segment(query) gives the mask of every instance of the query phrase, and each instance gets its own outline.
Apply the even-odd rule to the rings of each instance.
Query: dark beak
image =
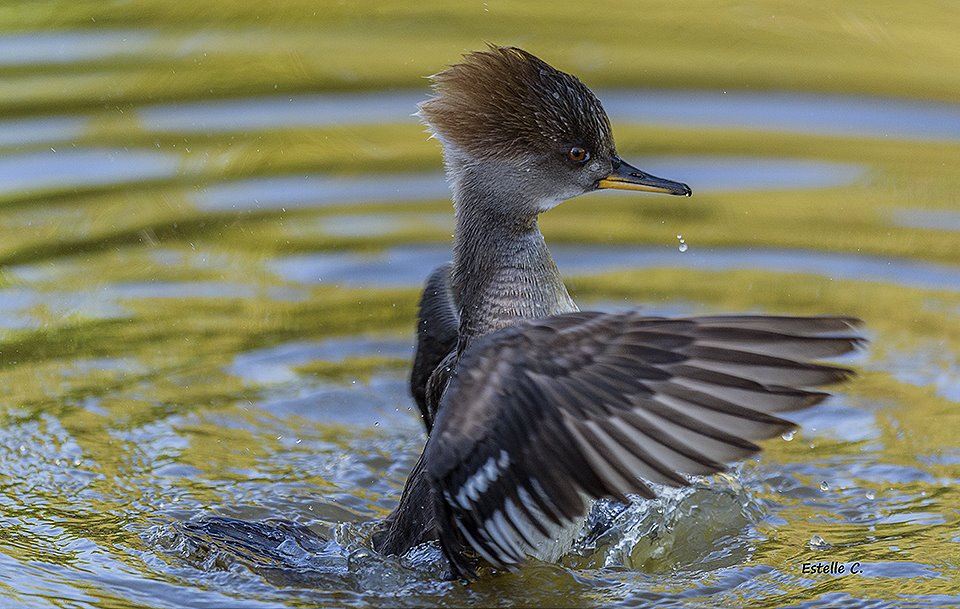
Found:
[[[675,195],[690,196],[692,191],[686,184],[657,177],[644,172],[613,156],[613,171],[607,176],[597,181],[597,188],[602,190],[606,188],[655,192]]]

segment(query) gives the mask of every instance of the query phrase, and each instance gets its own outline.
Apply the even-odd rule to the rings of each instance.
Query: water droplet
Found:
[[[72,463],[76,467],[80,467],[78,466],[82,465],[82,459],[78,458],[75,458]]]
[[[815,534],[812,537],[808,545],[813,549],[825,549],[830,547],[830,545],[825,539],[820,536]]]
[[[683,239],[682,234],[677,234],[677,239],[683,241]]]
[[[870,500],[870,501],[874,500],[876,496],[874,491],[867,491],[865,494],[866,499]]]
[[[820,490],[824,492],[828,491],[830,487],[827,481],[821,481],[820,485],[819,486]]]
[[[795,436],[796,432],[795,430],[790,430],[786,432],[785,432],[781,435],[782,439],[786,441],[792,441]]]
[[[380,425],[379,421],[378,421],[373,424],[377,427]]]
[[[682,253],[687,251],[688,250],[688,246],[684,243],[681,243],[678,247],[679,251]]]

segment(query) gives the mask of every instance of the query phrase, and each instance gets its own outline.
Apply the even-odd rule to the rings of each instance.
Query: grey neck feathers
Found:
[[[522,320],[578,310],[569,295],[537,224],[538,201],[525,200],[520,188],[511,188],[511,177],[499,171],[492,175],[481,166],[469,166],[450,171],[453,182],[457,224],[454,239],[453,290],[460,307],[460,352],[472,339],[497,329],[513,325]]]

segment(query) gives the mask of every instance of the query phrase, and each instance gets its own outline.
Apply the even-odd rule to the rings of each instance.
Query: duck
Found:
[[[687,184],[654,176],[627,163],[618,154],[607,114],[597,96],[581,81],[518,47],[489,45],[432,76],[432,95],[419,105],[418,116],[441,146],[456,219],[451,261],[434,269],[427,277],[419,304],[416,347],[409,389],[418,406],[428,439],[406,482],[397,508],[381,523],[372,540],[375,551],[401,556],[420,544],[438,542],[452,578],[474,579],[484,563],[496,570],[516,570],[531,558],[553,562],[569,550],[593,501],[606,498],[629,504],[631,497],[654,498],[653,485],[687,486],[691,476],[711,475],[761,450],[756,443],[796,428],[782,413],[812,407],[830,395],[816,388],[849,379],[853,370],[818,361],[853,351],[865,341],[855,332],[861,321],[849,316],[714,315],[673,318],[647,315],[640,311],[581,311],[568,292],[538,225],[540,215],[569,199],[606,188],[690,197],[693,191]]]

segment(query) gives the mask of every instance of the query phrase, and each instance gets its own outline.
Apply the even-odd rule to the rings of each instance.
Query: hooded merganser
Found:
[[[538,215],[567,199],[605,187],[690,196],[689,186],[653,176],[627,164],[617,156],[607,116],[595,95],[578,80],[518,48],[492,46],[433,76],[434,95],[420,105],[419,115],[442,145],[456,213],[453,260],[431,273],[420,301],[417,348],[410,385],[426,426],[428,441],[406,484],[399,506],[374,536],[374,548],[386,554],[401,554],[421,543],[438,538],[453,576],[475,576],[470,550],[495,567],[514,568],[531,555],[553,561],[566,551],[591,499],[610,497],[627,503],[627,492],[650,498],[655,495],[643,480],[677,486],[690,484],[683,474],[711,474],[760,449],[751,440],[771,438],[794,427],[774,413],[809,407],[829,394],[804,388],[846,379],[852,371],[808,361],[848,352],[862,341],[849,333],[859,320],[845,317],[712,316],[671,319],[627,313],[580,312],[567,291],[538,227]]]

